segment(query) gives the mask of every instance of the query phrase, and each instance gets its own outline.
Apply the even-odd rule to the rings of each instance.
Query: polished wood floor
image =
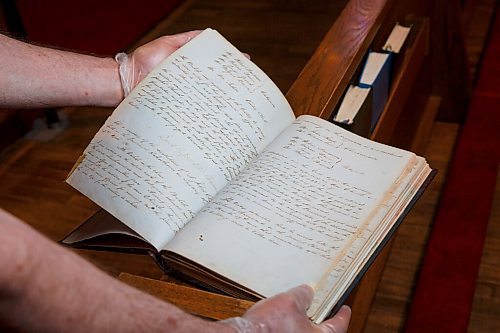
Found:
[[[184,3],[178,12],[161,23],[146,36],[143,42],[163,34],[211,26],[218,29],[243,51],[249,53],[254,61],[268,73],[282,90],[286,91],[310,56],[315,47],[344,5],[342,1],[271,1],[189,0]],[[95,205],[64,183],[65,177],[79,155],[110,113],[110,109],[90,108],[64,109],[69,121],[69,126],[52,140],[45,142],[24,139],[17,142],[0,156],[0,207],[11,212],[54,240],[59,240],[97,209]],[[402,326],[427,237],[459,128],[457,124],[435,123],[425,155],[433,166],[440,170],[437,178],[400,229],[393,245],[390,257],[375,298],[365,332],[399,332]],[[497,184],[496,209],[493,213],[477,288],[470,325],[470,332],[498,332],[500,313],[500,276],[499,263],[500,225],[499,218],[500,184]],[[162,273],[148,257],[85,251],[79,252],[113,276],[123,271],[157,279]],[[480,37],[474,39],[476,63],[480,59],[481,43],[478,38],[484,38],[484,31]],[[481,4],[491,5],[491,0],[477,0]],[[472,16],[471,21],[485,22]]]

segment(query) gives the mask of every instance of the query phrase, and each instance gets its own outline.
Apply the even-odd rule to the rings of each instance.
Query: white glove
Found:
[[[274,333],[278,332],[295,333],[306,333],[310,332],[321,333],[346,333],[351,313],[349,306],[343,306],[334,317],[318,325],[311,323],[306,314],[306,310],[310,305],[313,299],[313,289],[305,284],[283,293],[257,303],[245,313],[243,317],[230,318],[219,323],[228,325],[235,329],[235,333]]]
[[[202,31],[190,31],[188,32],[160,37],[134,50],[131,54],[119,53],[114,57],[119,66],[119,73],[124,95],[125,98],[139,82],[155,67],[164,59],[188,42]]]

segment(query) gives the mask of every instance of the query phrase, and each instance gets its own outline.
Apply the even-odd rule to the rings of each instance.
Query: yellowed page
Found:
[[[364,235],[370,215],[414,156],[413,154],[364,139],[316,117],[301,116],[288,128],[255,160],[230,183],[169,243],[165,249],[182,255],[264,296],[270,296],[302,283],[308,283],[316,286],[345,256],[354,247],[360,248],[363,244],[354,242]]]
[[[328,274],[324,276],[321,282],[317,287],[314,301],[309,309],[309,313],[317,322],[321,322],[328,315],[330,310],[351,284],[368,261],[376,249],[392,228],[394,223],[409,203],[415,193],[422,185],[431,171],[424,159],[420,157],[414,157],[406,170],[394,184],[393,188],[386,194],[385,199],[378,204],[372,217],[367,220],[367,224],[343,257],[340,262],[333,263]]]
[[[66,181],[139,234],[159,250],[221,189],[232,179],[286,127],[295,119],[293,113],[281,92],[263,72],[214,30],[207,29],[164,61],[124,100],[109,118],[84,152],[83,157]]]

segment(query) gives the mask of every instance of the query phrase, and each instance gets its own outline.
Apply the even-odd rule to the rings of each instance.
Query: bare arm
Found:
[[[123,91],[119,73],[119,67],[115,60],[109,57],[98,57],[31,45],[0,34],[0,107],[28,108],[43,107],[78,106],[116,106],[123,98]],[[201,31],[192,31],[184,33],[161,37],[136,49],[127,59],[127,65],[122,73],[122,77],[129,90],[133,87],[162,60],[197,35]]]
[[[101,332],[105,331],[126,332],[193,332],[200,331],[213,332],[234,332],[231,328],[212,322],[207,322],[192,316],[171,305],[123,284],[102,272],[78,256],[42,236],[12,216],[0,210],[0,261],[2,269],[0,271],[0,322],[19,331],[40,332]]]
[[[0,35],[0,96],[0,105],[7,107],[39,107],[89,105],[110,106],[117,105],[122,98],[122,93],[117,63],[111,58],[102,58],[36,46],[18,41],[3,35]]]
[[[11,215],[0,209],[0,314],[0,330],[4,327],[12,328],[17,331],[42,332],[100,332],[105,331],[128,332],[228,332],[239,333],[307,332],[342,333],[346,332],[350,314],[349,309],[344,308],[333,318],[317,326],[310,322],[305,313],[312,300],[312,289],[302,286],[259,303],[253,307],[241,318],[235,318],[221,322],[210,322],[190,315],[171,305],[126,285],[98,270],[92,265],[70,251],[50,241]]]

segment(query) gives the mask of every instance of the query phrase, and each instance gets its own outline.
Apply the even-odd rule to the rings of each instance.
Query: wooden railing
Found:
[[[333,111],[370,46],[393,0],[351,0],[344,9],[315,51],[307,64],[289,90],[286,96],[296,115],[308,114],[319,116],[325,119],[330,119]]]

